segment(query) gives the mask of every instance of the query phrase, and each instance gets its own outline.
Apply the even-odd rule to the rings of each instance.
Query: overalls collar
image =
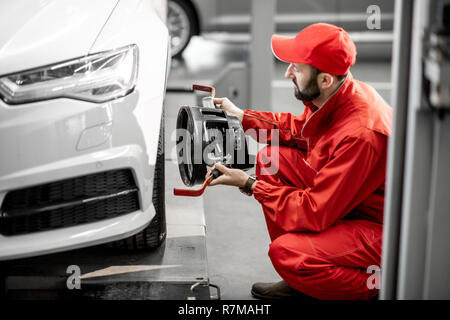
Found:
[[[319,126],[323,120],[330,117],[343,103],[346,99],[345,93],[347,89],[353,82],[353,78],[350,71],[347,76],[343,82],[323,105],[323,106],[319,108],[310,101],[304,102],[305,107],[310,108],[314,112],[308,119],[303,127],[302,132],[302,137],[306,138],[312,136],[316,131]]]

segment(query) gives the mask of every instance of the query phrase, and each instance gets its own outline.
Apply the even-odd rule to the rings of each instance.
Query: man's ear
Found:
[[[327,73],[322,73],[318,75],[318,83],[319,87],[323,90],[330,88],[334,83],[335,81],[334,77],[331,74]]]

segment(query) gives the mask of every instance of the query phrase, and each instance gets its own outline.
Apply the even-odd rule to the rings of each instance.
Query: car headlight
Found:
[[[0,77],[0,95],[7,104],[19,104],[34,101],[65,97],[100,103],[124,96],[134,89],[137,77],[138,49],[136,45],[131,45],[119,49],[95,54],[47,66]]]

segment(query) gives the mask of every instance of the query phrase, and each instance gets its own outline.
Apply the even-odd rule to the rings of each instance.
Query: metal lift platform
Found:
[[[22,299],[90,299],[123,300],[153,300],[186,299],[193,300],[198,299],[205,300],[210,299],[207,271],[205,239],[201,236],[169,238],[160,248],[150,252],[131,253],[102,245],[88,248],[32,258],[9,261],[3,265],[6,283],[6,298],[11,300]],[[74,265],[81,271],[79,288],[75,287],[74,271],[69,268]]]

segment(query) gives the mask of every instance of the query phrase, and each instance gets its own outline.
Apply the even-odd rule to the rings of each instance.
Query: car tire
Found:
[[[167,231],[166,223],[165,204],[165,153],[164,114],[164,109],[163,111],[161,121],[155,170],[154,177],[152,200],[155,210],[155,215],[148,226],[137,234],[125,239],[113,242],[111,246],[118,248],[130,250],[139,250],[154,249],[160,247],[165,240]]]
[[[7,296],[8,289],[7,285],[7,281],[6,268],[3,264],[0,264],[0,301],[5,300],[6,300]]]
[[[168,14],[167,23],[171,39],[171,54],[173,58],[179,58],[189,43],[192,36],[198,34],[198,25],[197,16],[193,7],[187,0],[168,0]]]

